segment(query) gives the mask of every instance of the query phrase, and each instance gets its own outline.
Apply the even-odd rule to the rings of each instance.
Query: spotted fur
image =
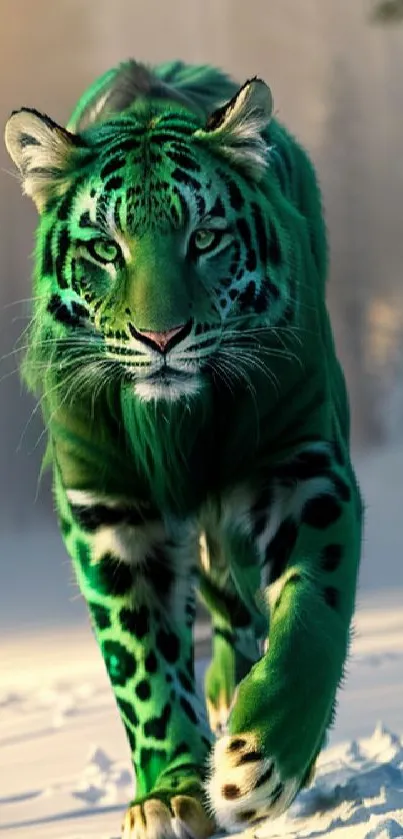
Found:
[[[361,501],[349,456],[348,402],[342,372],[336,356],[325,303],[326,241],[320,197],[312,166],[302,148],[272,116],[272,94],[261,79],[249,80],[240,88],[220,71],[176,62],[149,69],[132,61],[106,72],[82,97],[65,129],[31,108],[14,112],[6,127],[6,145],[20,172],[23,188],[38,207],[34,314],[23,371],[26,384],[41,395],[61,531],[83,593],[128,738],[136,779],[136,796],[125,816],[122,836],[154,838],[188,834],[204,839],[219,825],[230,830],[281,814],[310,778],[333,713],[348,646],[360,552]],[[208,719],[195,683],[193,638],[196,588],[213,616],[212,658],[205,680]]]

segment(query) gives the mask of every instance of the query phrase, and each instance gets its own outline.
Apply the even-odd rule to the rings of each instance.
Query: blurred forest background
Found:
[[[24,105],[36,107],[64,124],[77,98],[96,75],[129,56],[152,63],[173,58],[220,65],[241,81],[257,73],[271,85],[278,116],[308,149],[316,165],[323,192],[331,249],[331,267],[328,296],[338,350],[346,372],[351,397],[353,443],[358,458],[403,441],[403,236],[402,215],[403,181],[403,27],[400,23],[402,0],[278,0],[134,0],[60,0],[51,4],[48,0],[0,0],[0,112],[3,125],[12,110]],[[54,595],[71,576],[54,521],[49,477],[36,495],[44,438],[39,409],[19,384],[14,347],[28,321],[35,209],[29,200],[23,198],[11,162],[0,146],[0,462],[0,625],[18,625],[35,609],[42,624],[59,619],[71,593]],[[68,603],[69,616],[82,615],[82,604]]]

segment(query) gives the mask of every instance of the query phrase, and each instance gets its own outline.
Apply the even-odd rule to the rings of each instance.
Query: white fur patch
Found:
[[[196,375],[182,380],[173,378],[165,382],[154,382],[147,379],[134,381],[134,391],[140,400],[146,402],[164,400],[172,402],[176,401],[183,397],[193,397],[200,391],[201,385],[201,381]]]
[[[135,526],[124,522],[112,525],[101,526],[95,533],[91,534],[92,556],[92,563],[98,563],[108,551],[123,562],[133,565],[138,565],[144,562],[147,554],[155,544],[161,543],[165,537],[165,529],[162,521],[156,520]],[[89,507],[101,504],[114,509],[121,507],[135,509],[135,505],[128,499],[103,495],[80,490],[68,490],[66,494],[69,500],[73,505]]]
[[[274,758],[270,756],[240,764],[240,759],[243,755],[259,750],[255,735],[248,733],[242,733],[238,735],[224,736],[218,740],[212,752],[210,761],[211,775],[206,786],[206,790],[212,810],[220,826],[229,832],[244,827],[255,818],[276,818],[289,807],[299,787],[299,782],[296,778],[283,780]],[[230,745],[238,740],[246,741],[241,749],[232,750]],[[260,779],[269,771],[269,776],[267,780],[259,784]],[[281,794],[276,797],[275,792],[281,783],[282,789]],[[254,813],[248,821],[242,816],[246,813]]]

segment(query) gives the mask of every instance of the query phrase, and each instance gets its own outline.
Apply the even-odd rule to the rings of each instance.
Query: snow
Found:
[[[17,607],[8,588],[7,621],[3,621],[0,654],[0,839],[119,839],[122,814],[134,791],[127,744],[100,655],[80,607],[73,623],[43,613],[42,629],[34,619],[35,597],[28,610],[30,592],[19,592],[28,615],[17,631],[11,616]],[[327,747],[319,758],[317,775],[312,786],[300,794],[292,807],[283,817],[244,834],[271,839],[320,839],[403,839],[403,530],[401,526],[401,484],[403,472],[403,452],[391,450],[366,459],[359,470],[367,503],[367,536],[353,640],[345,684],[339,694],[338,716]],[[197,649],[203,655],[209,630],[201,625],[197,631]],[[199,656],[197,677],[201,676],[206,662]]]

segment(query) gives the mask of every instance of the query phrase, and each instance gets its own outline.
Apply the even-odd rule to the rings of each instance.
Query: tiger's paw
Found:
[[[148,798],[139,803],[133,802],[126,812],[122,827],[122,839],[190,839],[206,839],[213,834],[216,828],[215,822],[208,816],[199,800],[189,795],[176,794],[171,797],[159,798],[156,791],[155,796]]]
[[[284,777],[274,756],[264,754],[259,745],[257,737],[252,733],[242,733],[223,737],[217,741],[211,756],[211,776],[206,785],[206,789],[210,804],[219,825],[227,831],[245,828],[249,825],[255,825],[263,820],[277,817],[289,807],[301,786],[301,778],[292,777],[288,779]]]

